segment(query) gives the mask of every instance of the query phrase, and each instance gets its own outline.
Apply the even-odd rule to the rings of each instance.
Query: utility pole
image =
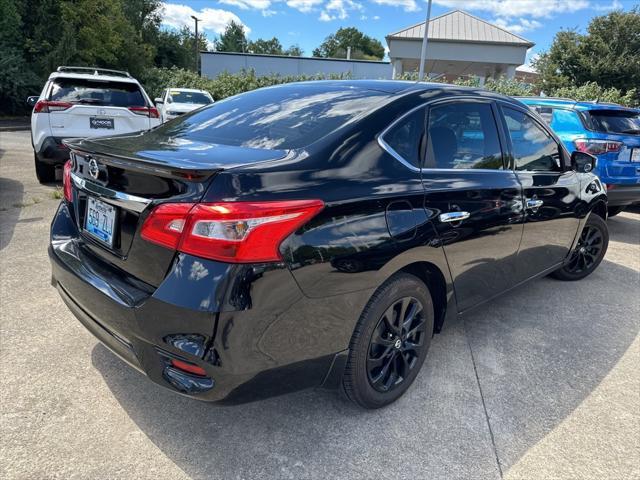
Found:
[[[419,74],[418,81],[422,81],[424,76],[424,71],[426,60],[426,54],[428,39],[428,31],[430,19],[431,12],[432,0],[428,0],[427,16],[426,17],[422,47],[420,61]]]
[[[195,58],[195,67],[196,73],[200,74],[199,63],[199,51],[198,44],[199,46],[198,27],[198,22],[202,19],[199,19],[193,15],[190,17],[194,20],[195,24],[195,40],[194,44]]]

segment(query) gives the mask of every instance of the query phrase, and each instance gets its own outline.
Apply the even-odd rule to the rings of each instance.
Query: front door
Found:
[[[565,151],[547,129],[525,110],[503,105],[501,108],[504,114],[505,125],[508,132],[511,153],[514,158],[516,173],[523,188],[525,212],[525,221],[522,241],[519,253],[517,278],[521,281],[559,264],[566,258],[578,229],[579,221],[576,214],[577,204],[580,200],[580,181],[577,173],[568,168],[570,162]]]
[[[517,254],[523,229],[522,192],[520,184],[514,172],[508,168],[498,132],[497,108],[491,101],[459,100],[435,104],[430,107],[428,115],[428,137],[423,180],[425,188],[425,208],[435,214],[435,225],[442,243],[453,279],[458,308],[462,311],[491,298],[512,286]]]

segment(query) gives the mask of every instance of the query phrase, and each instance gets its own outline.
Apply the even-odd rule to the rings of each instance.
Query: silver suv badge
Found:
[[[97,162],[93,157],[89,161],[89,165],[88,172],[92,178],[96,179],[97,180],[99,176],[99,168]]]

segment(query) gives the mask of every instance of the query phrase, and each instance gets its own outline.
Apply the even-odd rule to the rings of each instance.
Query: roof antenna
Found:
[[[427,16],[426,17],[422,47],[420,61],[420,66],[419,71],[418,82],[422,81],[424,76],[424,69],[426,61],[426,52],[428,40],[428,31],[430,19],[431,12],[432,0],[428,0]]]

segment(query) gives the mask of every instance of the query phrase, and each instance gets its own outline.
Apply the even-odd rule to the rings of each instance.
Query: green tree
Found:
[[[305,55],[303,50],[299,45],[295,44],[289,47],[289,48],[285,50],[284,54],[290,56],[301,56]]]
[[[614,88],[626,92],[640,85],[640,9],[636,7],[627,12],[617,11],[592,19],[585,35],[574,30],[562,31],[557,34],[549,50],[545,52],[534,62],[534,66],[541,75],[541,87],[546,93],[560,88],[584,85],[588,82],[594,82],[605,89]]]
[[[269,40],[259,39],[255,41],[250,41],[248,44],[248,52],[258,54],[284,55],[283,47],[279,40],[275,36],[273,38]]]
[[[154,65],[160,67],[175,67],[195,70],[195,64],[194,43],[195,39],[194,34],[189,28],[184,27],[179,30],[159,30],[156,34],[154,40],[156,51],[154,58]],[[207,50],[207,42],[204,34],[199,33],[198,37],[198,50]]]
[[[242,52],[246,51],[247,41],[244,26],[232,20],[226,27],[224,32],[223,32],[215,43],[217,51],[226,52]]]
[[[334,58],[346,58],[348,48],[351,47],[351,58],[358,59],[366,59],[381,60],[384,56],[385,52],[382,43],[378,40],[366,35],[354,27],[341,28],[334,34],[329,35],[319,47],[313,50],[313,56],[317,57]]]

